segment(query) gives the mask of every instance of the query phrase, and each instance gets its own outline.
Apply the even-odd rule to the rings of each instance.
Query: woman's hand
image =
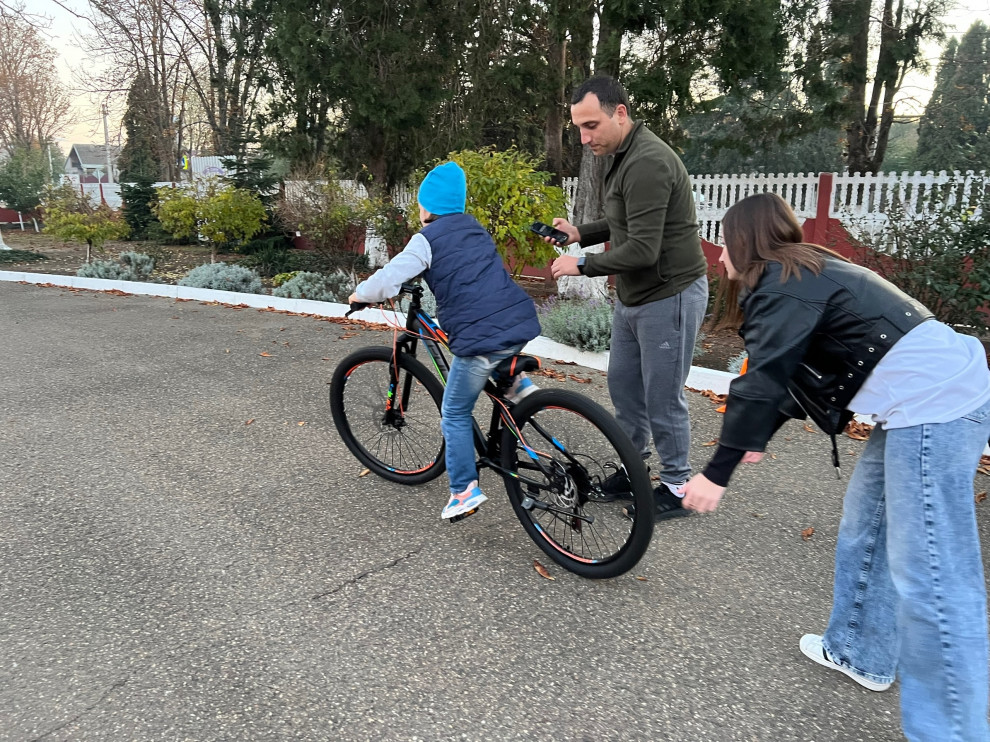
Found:
[[[716,509],[726,489],[713,483],[701,474],[697,474],[681,487],[680,492],[684,495],[682,504],[685,508],[701,512],[710,512]]]

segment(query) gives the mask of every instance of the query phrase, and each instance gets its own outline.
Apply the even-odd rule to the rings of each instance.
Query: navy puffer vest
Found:
[[[423,274],[437,301],[439,323],[447,335],[451,352],[462,357],[485,355],[528,342],[540,334],[540,327],[533,301],[511,278],[489,234],[474,217],[466,214],[453,214],[439,217],[421,231],[432,247],[431,267]]]

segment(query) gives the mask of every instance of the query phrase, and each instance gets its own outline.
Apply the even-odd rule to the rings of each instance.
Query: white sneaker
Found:
[[[516,376],[512,386],[505,392],[505,398],[514,404],[518,403],[528,395],[538,390],[539,387],[530,380],[525,372],[521,372]]]
[[[463,493],[452,493],[448,503],[444,508],[441,514],[441,519],[448,519],[475,509],[488,499],[481,491],[477,480],[474,480]]]
[[[880,683],[868,679],[849,668],[839,665],[829,658],[824,649],[822,636],[813,634],[805,634],[800,641],[800,650],[808,657],[817,663],[831,669],[840,671],[862,686],[872,691],[879,692],[885,691],[891,686],[893,682]]]

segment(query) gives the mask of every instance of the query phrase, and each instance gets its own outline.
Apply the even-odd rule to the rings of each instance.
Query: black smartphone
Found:
[[[558,245],[563,246],[567,244],[571,241],[568,235],[564,232],[541,222],[534,222],[529,229],[542,237],[551,237]]]

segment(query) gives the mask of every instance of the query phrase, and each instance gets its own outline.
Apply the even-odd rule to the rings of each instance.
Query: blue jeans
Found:
[[[875,427],[847,488],[836,549],[833,607],[823,644],[833,660],[878,683],[900,678],[903,731],[910,740],[985,742],[990,739],[988,723],[988,647],[986,593],[975,514],[973,483],[976,467],[990,433],[990,402],[955,421],[888,430]]]
[[[461,357],[455,356],[452,361],[443,396],[441,429],[446,443],[445,461],[452,494],[464,492],[472,481],[478,478],[473,437],[473,412],[476,401],[490,375],[499,362],[520,352],[523,346],[518,346],[485,356]]]

